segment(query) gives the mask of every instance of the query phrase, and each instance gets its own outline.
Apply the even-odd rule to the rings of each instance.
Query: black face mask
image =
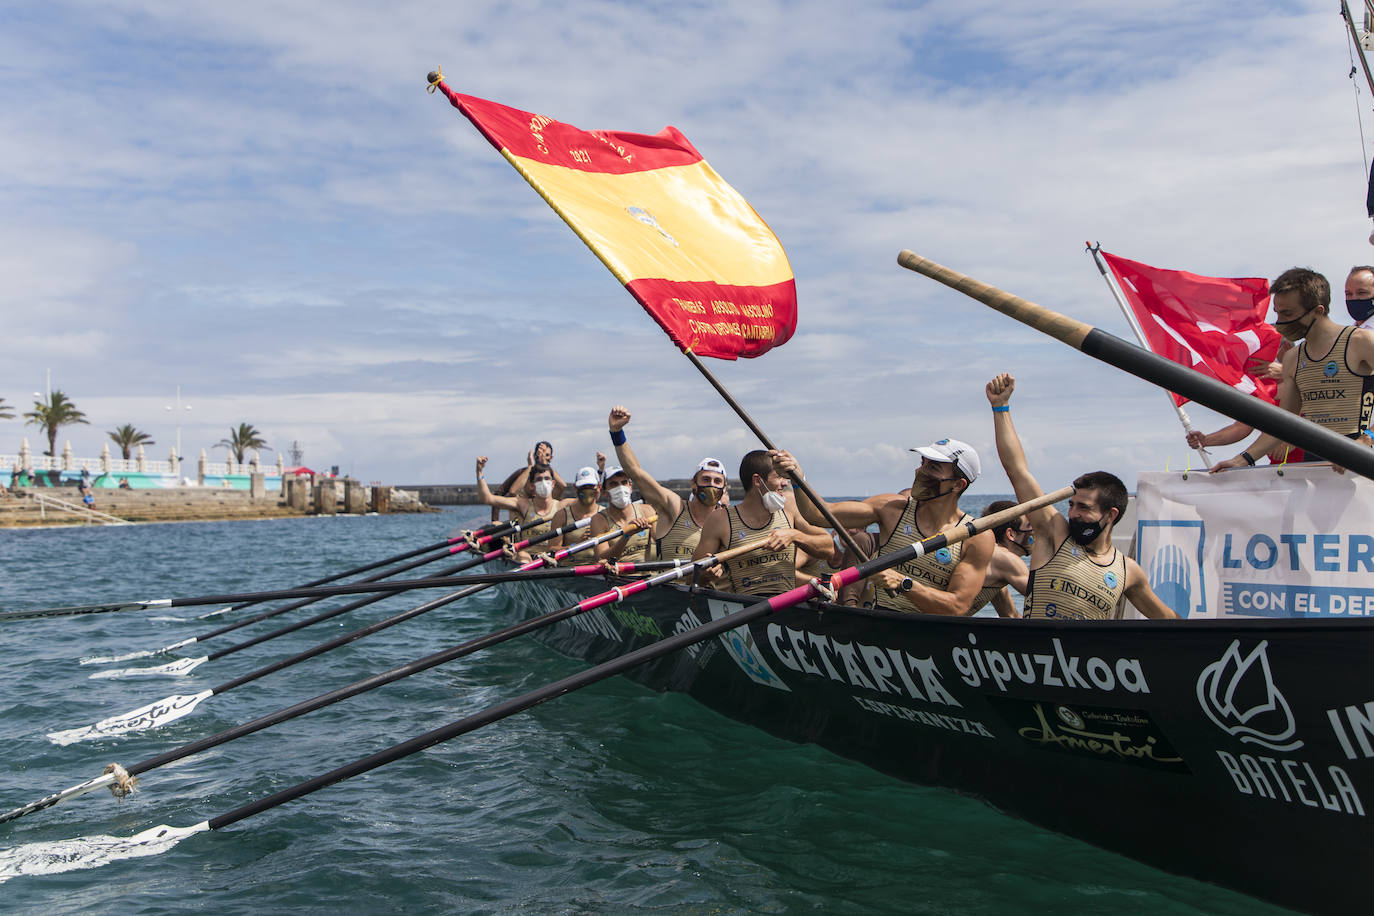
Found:
[[[1294,344],[1304,339],[1311,327],[1310,322],[1306,325],[1301,324],[1302,320],[1314,310],[1310,308],[1301,315],[1291,321],[1276,322],[1274,326],[1284,339]]]
[[[1087,521],[1068,519],[1068,532],[1069,538],[1079,545],[1085,547],[1097,539],[1106,526],[1107,517],[1104,515],[1093,521]]]
[[[1355,322],[1360,323],[1364,321],[1374,314],[1374,298],[1370,298],[1352,299],[1348,298],[1345,300],[1348,312]]]

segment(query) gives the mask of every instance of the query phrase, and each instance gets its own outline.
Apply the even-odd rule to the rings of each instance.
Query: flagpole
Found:
[[[1087,251],[1091,253],[1098,268],[1137,339],[1140,346],[1153,352],[1134,314],[1120,291],[1109,274],[1107,267],[1100,254],[1100,242],[1096,244],[1087,244]],[[1166,397],[1176,413],[1187,434],[1196,431],[1185,409],[1174,400],[1174,393],[1165,390]],[[1205,447],[1200,447],[1196,449],[1204,463],[1204,466],[1210,468],[1213,462]]]
[[[776,450],[776,446],[730,393],[692,351],[684,350],[684,354],[716,390],[768,450]],[[835,517],[828,507],[809,486],[802,476],[789,472],[793,485],[802,491],[819,510],[836,533],[853,552],[865,562],[869,559],[868,554],[860,548],[848,531]]]
[[[1342,15],[1346,23],[1358,57],[1371,92],[1374,92],[1374,77],[1371,73],[1370,67],[1364,53],[1364,49],[1360,42],[1359,35],[1348,4],[1345,0],[1341,0]],[[1366,8],[1370,10],[1370,4],[1366,1]]]

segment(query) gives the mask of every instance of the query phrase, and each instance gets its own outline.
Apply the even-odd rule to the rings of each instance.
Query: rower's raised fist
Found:
[[[487,456],[479,456],[476,460],[476,472],[478,476],[481,476],[483,470],[486,465],[488,460]]]
[[[608,420],[608,424],[610,432],[615,432],[621,430],[631,420],[631,414],[626,408],[620,405],[616,405],[611,409]]]
[[[992,406],[1002,406],[1008,403],[1015,387],[1014,377],[1008,373],[1001,373],[988,382],[985,391],[987,397]]]

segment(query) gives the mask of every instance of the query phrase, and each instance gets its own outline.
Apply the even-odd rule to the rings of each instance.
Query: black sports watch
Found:
[[[899,584],[897,591],[904,593],[909,592],[914,586],[914,580],[909,577],[904,577]]]

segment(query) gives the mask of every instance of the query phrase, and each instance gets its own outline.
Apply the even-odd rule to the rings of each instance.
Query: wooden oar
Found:
[[[127,838],[106,836],[78,838],[64,843],[42,843],[0,851],[0,879],[25,873],[39,859],[47,872],[92,868],[119,859],[160,854],[187,837],[211,830],[220,829],[347,779],[362,774],[615,675],[652,660],[706,640],[816,596],[821,591],[814,582],[758,602],[736,612],[682,632],[428,732],[354,762],[187,828],[159,825]],[[837,588],[962,540],[1069,496],[1073,488],[1065,488],[999,512],[952,527],[936,535],[832,575],[831,588]],[[620,600],[624,591],[617,587],[605,603]]]
[[[461,538],[453,538],[391,558],[290,589],[258,592],[165,599],[147,599],[18,611],[0,613],[0,622],[48,617],[89,615],[122,611],[193,606],[222,603],[243,602],[242,606],[293,597],[309,596],[322,597],[357,592],[315,591],[317,587],[350,575],[382,566],[423,553],[439,551],[435,556],[419,560],[398,568],[360,581],[373,582],[467,550],[475,543],[480,546],[519,530],[518,524],[502,523],[496,530],[472,541]],[[222,628],[226,632],[300,607],[311,602],[304,601],[287,607],[278,608]]]
[[[427,579],[403,580],[380,587],[373,583],[325,587],[336,590],[332,594],[352,594],[360,591],[376,593],[247,640],[205,656],[179,659],[161,666],[107,670],[89,676],[103,679],[145,676],[184,676],[205,662],[215,660],[386,599],[400,592],[424,588],[445,588],[454,585],[454,574],[500,557],[505,549],[500,548],[441,571],[438,576]],[[588,525],[590,517],[517,543],[513,549],[520,550]],[[416,562],[431,562],[442,559],[442,555]],[[191,643],[184,641],[173,648],[179,648]]]
[[[694,561],[672,561],[675,569],[659,576],[611,589],[568,606],[518,623],[451,648],[427,656],[207,737],[176,748],[123,769],[112,764],[102,775],[0,815],[0,824],[102,788],[129,784],[123,781],[159,767],[415,674],[471,654],[621,599],[632,585],[639,591],[678,579],[763,546],[757,542]],[[574,568],[593,575],[604,571],[600,565]],[[620,564],[620,570],[627,572],[642,570],[644,564]],[[164,719],[142,728],[163,724],[172,719]]]
[[[1283,409],[1256,398],[1078,320],[1063,315],[979,281],[906,250],[898,255],[899,265],[936,280],[1082,352],[1151,383],[1188,398],[1364,476],[1374,480],[1374,451]]]

